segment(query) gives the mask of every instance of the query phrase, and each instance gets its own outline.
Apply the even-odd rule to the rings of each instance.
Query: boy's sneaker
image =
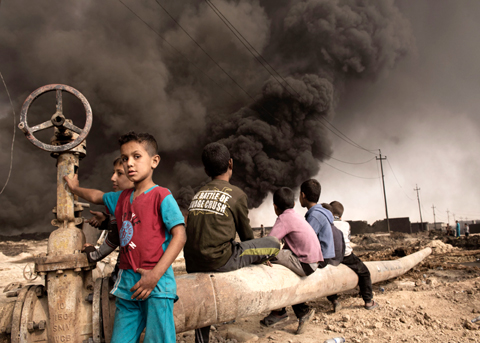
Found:
[[[307,314],[300,318],[299,319],[299,324],[297,329],[296,334],[302,334],[305,332],[307,324],[312,320],[314,315],[315,311],[314,309],[311,309]]]

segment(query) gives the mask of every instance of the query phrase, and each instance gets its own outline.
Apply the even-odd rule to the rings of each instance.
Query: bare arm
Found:
[[[136,293],[132,294],[132,299],[142,300],[147,298],[155,287],[160,279],[179,254],[186,242],[186,236],[185,227],[183,224],[179,224],[171,229],[172,239],[166,250],[156,265],[152,270],[146,270],[139,267],[136,272],[142,275],[140,280],[129,290]]]
[[[64,176],[64,180],[65,180],[72,193],[92,203],[97,204],[103,204],[103,198],[104,192],[99,190],[83,188],[79,186],[78,175],[74,174],[73,178],[69,178],[68,176]]]
[[[109,218],[103,213],[99,211],[91,211],[90,209],[90,213],[94,215],[93,217],[86,221],[90,224],[90,225],[96,228],[105,230],[106,229],[102,228],[102,225],[107,226],[108,224]]]

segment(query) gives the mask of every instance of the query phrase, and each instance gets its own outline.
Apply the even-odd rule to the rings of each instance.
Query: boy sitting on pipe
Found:
[[[301,215],[297,214],[293,208],[295,200],[294,193],[290,188],[282,187],[275,192],[273,196],[274,210],[278,217],[269,235],[285,241],[285,246],[271,262],[276,264],[280,264],[288,268],[301,277],[311,275],[318,268],[318,262],[323,261],[323,257],[320,245],[315,233],[310,226]],[[310,309],[306,302],[292,306],[299,323],[296,334],[302,334],[305,330],[307,324],[312,318],[314,314],[314,309]],[[260,322],[263,325],[269,327],[288,320],[288,316],[285,308],[271,311],[271,313]]]
[[[360,293],[365,303],[364,307],[368,310],[372,310],[378,307],[378,303],[373,300],[372,284],[369,270],[363,262],[353,252],[353,250],[350,245],[350,224],[347,222],[342,220],[344,209],[343,205],[337,201],[330,202],[335,225],[343,233],[345,244],[345,254],[342,263],[354,271],[358,276],[359,280],[358,285],[360,289]],[[341,309],[341,304],[338,300],[338,294],[327,296],[327,298],[333,305],[335,313]]]
[[[184,250],[187,273],[200,272],[227,272],[239,269],[249,265],[262,263],[277,255],[280,249],[280,241],[273,237],[254,239],[248,216],[247,195],[239,188],[229,183],[233,172],[233,161],[226,146],[215,142],[205,146],[202,155],[202,160],[206,174],[213,179],[200,189],[195,195],[189,207],[189,212],[187,220],[187,239]],[[195,330],[195,343],[207,343],[209,339],[210,325]],[[236,232],[240,236],[241,243],[235,241]]]

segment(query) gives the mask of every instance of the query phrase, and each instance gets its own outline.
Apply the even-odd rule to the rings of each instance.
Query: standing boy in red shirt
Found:
[[[106,205],[111,213],[117,218],[121,251],[120,272],[111,293],[117,297],[112,342],[137,343],[144,328],[146,328],[144,342],[165,342],[174,343],[176,339],[173,315],[173,302],[177,299],[175,279],[171,265],[185,244],[186,238],[183,217],[175,200],[168,189],[157,186],[152,179],[153,172],[160,161],[157,144],[154,138],[150,134],[130,132],[119,139],[122,163],[129,179],[134,182],[135,188],[118,192],[104,193],[99,190],[80,188],[77,175],[72,179],[65,177],[66,182],[73,193],[93,203]]]

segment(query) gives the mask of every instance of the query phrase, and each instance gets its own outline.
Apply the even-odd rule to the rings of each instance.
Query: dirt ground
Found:
[[[480,316],[480,236],[474,235],[469,238],[454,239],[433,232],[409,235],[404,234],[380,235],[371,234],[352,237],[355,253],[365,261],[392,260],[430,246],[434,252],[428,258],[404,275],[388,281],[373,285],[375,299],[381,307],[371,311],[363,309],[363,301],[358,295],[358,289],[341,294],[340,299],[344,308],[336,314],[325,297],[308,303],[315,309],[315,315],[306,332],[301,335],[295,335],[297,321],[292,310],[288,308],[289,320],[273,328],[264,328],[258,323],[267,313],[245,318],[239,318],[233,323],[220,323],[211,328],[211,343],[221,342],[296,343],[311,343],[324,342],[327,338],[344,337],[349,342],[480,342],[480,322],[470,323],[472,319]],[[29,283],[23,277],[25,265],[32,262],[34,255],[46,251],[47,240],[36,237],[10,238],[3,237],[0,241],[0,292],[11,282]],[[192,343],[194,339],[193,331],[177,334],[177,343]],[[183,273],[181,258],[175,265],[176,274]],[[112,261],[107,261],[100,268],[109,268]]]

